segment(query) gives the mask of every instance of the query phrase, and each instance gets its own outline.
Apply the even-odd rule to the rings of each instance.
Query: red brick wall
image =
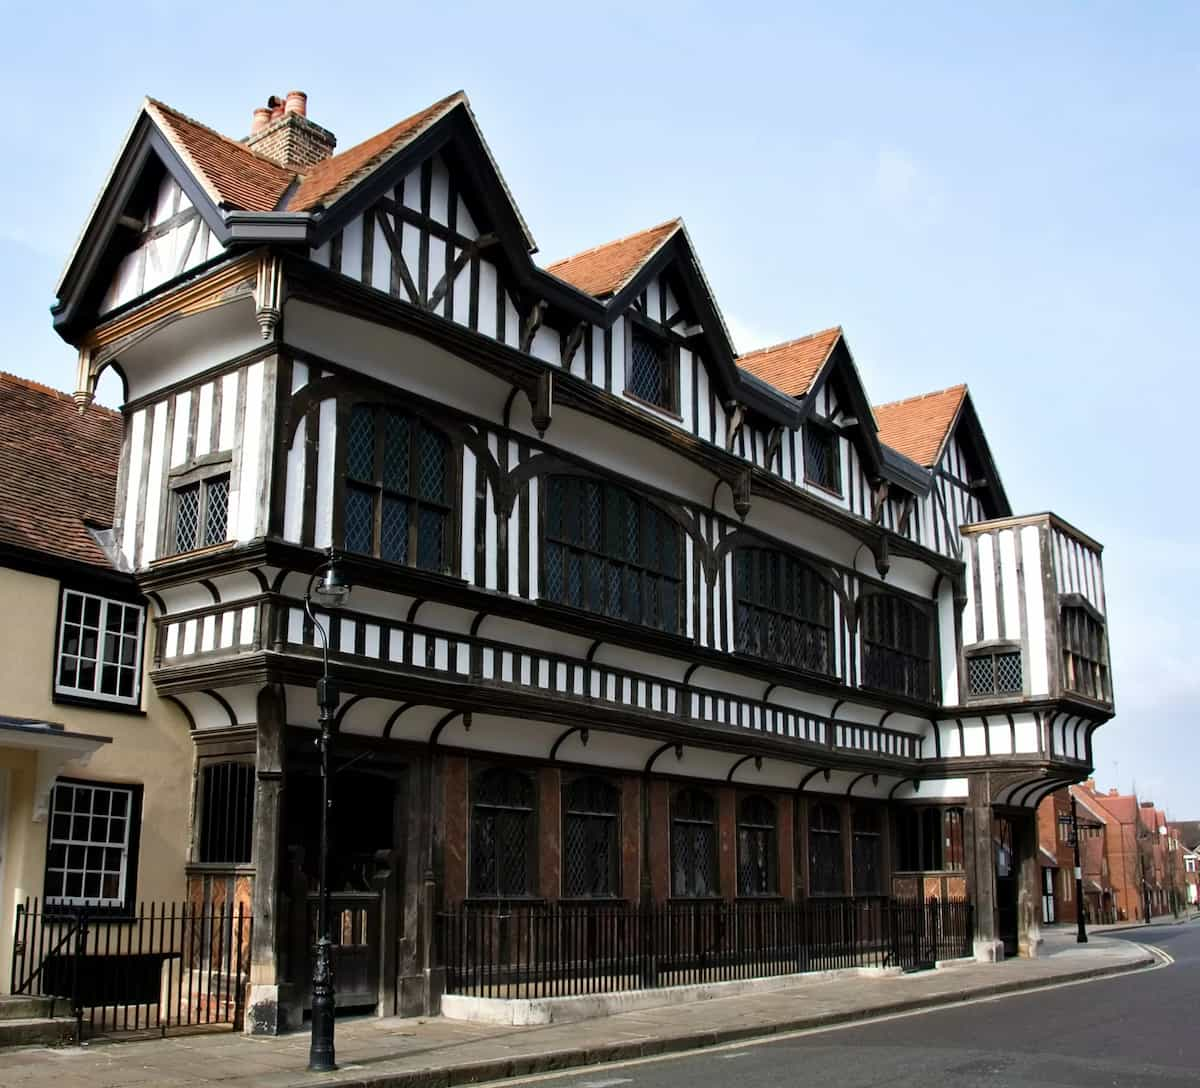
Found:
[[[443,818],[444,834],[444,899],[447,906],[453,906],[461,902],[467,895],[468,809],[468,778],[467,759],[461,755],[444,756],[442,767],[444,806]]]
[[[735,898],[737,888],[736,873],[736,812],[737,802],[736,791],[731,787],[723,787],[715,792],[718,805],[719,890],[723,898],[730,899]]]
[[[541,767],[537,773],[538,801],[539,806],[537,828],[538,839],[537,862],[538,893],[546,899],[557,899],[561,893],[560,868],[560,845],[562,828],[560,815],[561,799],[561,771],[555,767]]]
[[[620,895],[630,902],[638,902],[641,894],[642,835],[641,782],[637,776],[627,775],[620,780],[621,798],[621,824],[622,850]]]
[[[669,824],[669,787],[666,781],[656,780],[650,783],[650,854],[653,898],[655,902],[661,902],[670,896]]]
[[[780,894],[788,898],[794,897],[795,875],[794,801],[792,795],[783,795],[777,799],[777,833],[779,852],[779,862],[778,869],[779,877],[778,890]]]

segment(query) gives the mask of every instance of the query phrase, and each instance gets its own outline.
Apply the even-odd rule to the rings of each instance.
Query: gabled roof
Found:
[[[146,98],[145,108],[204,186],[215,204],[251,211],[270,211],[276,208],[284,194],[296,178],[295,174],[233,140],[154,99]]]
[[[96,405],[81,416],[71,396],[35,382],[0,371],[0,545],[112,569],[109,560],[88,530],[88,524],[101,528],[111,526],[115,504],[116,481],[123,427],[121,415]]]
[[[741,355],[737,360],[738,366],[792,397],[807,395],[843,334],[840,325],[802,337]]]
[[[967,385],[957,385],[950,388],[874,407],[881,442],[893,448],[926,468],[933,468],[938,462],[967,394]]]
[[[682,220],[675,218],[658,225],[594,247],[546,266],[547,272],[596,298],[607,298],[616,294],[632,280],[640,270],[674,234],[682,229]]]

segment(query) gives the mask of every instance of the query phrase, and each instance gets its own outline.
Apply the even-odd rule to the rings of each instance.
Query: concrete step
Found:
[[[0,1021],[48,1018],[56,1011],[61,1014],[67,1005],[65,1001],[54,1002],[52,998],[24,995],[0,995]],[[57,1005],[56,1009],[51,1007]]]
[[[40,1045],[45,1046],[63,1045],[74,1040],[75,1024],[73,1018],[59,1017],[36,1017],[0,1020],[0,1050],[7,1047]]]

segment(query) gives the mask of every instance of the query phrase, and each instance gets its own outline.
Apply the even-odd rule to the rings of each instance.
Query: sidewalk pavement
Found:
[[[0,1088],[122,1088],[288,1088],[317,1085],[387,1088],[439,1088],[673,1052],[958,1002],[1051,984],[1136,970],[1157,961],[1146,948],[1128,941],[1099,938],[1086,945],[1073,944],[1073,934],[1051,933],[1041,957],[984,965],[965,960],[935,971],[880,977],[801,978],[783,989],[626,1013],[590,1021],[521,1028],[433,1019],[364,1018],[339,1021],[337,1028],[338,1073],[306,1074],[308,1034],[254,1039],[229,1032],[52,1049],[32,1048],[0,1052]]]
[[[1137,919],[1107,924],[1088,924],[1086,928],[1089,935],[1093,933],[1102,934],[1169,925],[1183,924],[1187,922],[1200,921],[1200,911],[1194,911],[1187,909],[1178,917],[1168,914],[1153,917],[1149,922]],[[1075,923],[1060,923],[1058,928],[1069,927],[1074,933]]]

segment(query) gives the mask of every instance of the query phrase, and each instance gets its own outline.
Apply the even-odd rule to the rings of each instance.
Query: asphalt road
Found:
[[[852,1088],[871,1086],[937,1088],[1056,1086],[1140,1088],[1165,1085],[1200,1084],[1200,923],[1131,931],[1126,938],[1154,945],[1173,956],[1175,964],[1139,973],[879,1021],[867,1025],[809,1033],[789,1039],[543,1077],[509,1083],[554,1088],[778,1088],[807,1085]]]

